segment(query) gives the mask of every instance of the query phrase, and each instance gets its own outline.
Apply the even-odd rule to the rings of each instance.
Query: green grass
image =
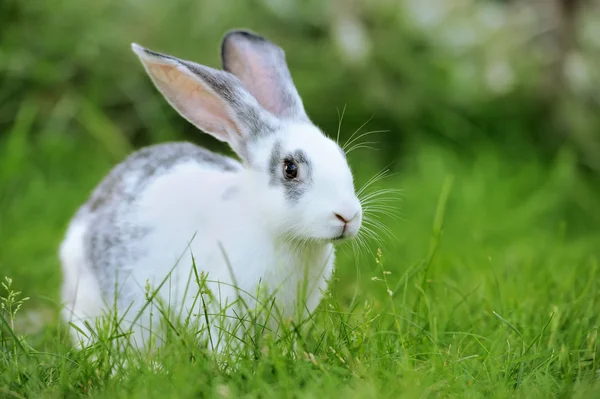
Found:
[[[14,127],[0,145],[0,274],[13,278],[13,288],[29,297],[17,314],[13,324],[5,311],[0,329],[0,397],[64,397],[87,396],[100,398],[197,397],[549,397],[596,397],[600,394],[597,337],[600,303],[600,214],[597,207],[600,195],[577,169],[568,150],[550,164],[531,157],[513,157],[482,145],[476,157],[466,157],[449,148],[425,142],[413,144],[410,154],[396,163],[393,175],[382,182],[382,187],[403,189],[402,220],[382,220],[394,232],[380,247],[372,240],[361,257],[347,248],[341,251],[332,287],[309,325],[298,333],[296,358],[291,354],[291,337],[269,338],[257,342],[257,353],[244,352],[232,371],[205,352],[189,331],[181,331],[151,358],[113,354],[104,345],[79,354],[71,350],[58,314],[60,275],[56,251],[69,218],[97,182],[123,154],[112,150],[120,147],[112,141],[98,144],[92,136],[68,136],[50,133],[28,137],[35,109],[23,106]],[[374,154],[362,150],[352,154],[351,161],[359,185],[379,170]],[[139,360],[138,366],[111,371],[111,364],[125,360],[124,356]],[[162,371],[154,371],[151,360],[162,363]]]

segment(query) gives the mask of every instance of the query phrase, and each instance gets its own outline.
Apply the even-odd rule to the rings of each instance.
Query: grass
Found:
[[[341,251],[331,289],[306,329],[296,332],[296,356],[290,337],[261,339],[238,359],[233,371],[211,357],[190,331],[182,330],[152,357],[117,354],[103,344],[84,352],[73,352],[58,316],[60,275],[56,252],[68,219],[102,176],[122,156],[117,141],[98,143],[94,136],[71,136],[50,133],[28,137],[36,109],[23,105],[14,126],[0,145],[0,274],[13,278],[12,286],[0,294],[8,299],[8,291],[23,293],[10,301],[29,296],[17,312],[4,312],[0,329],[0,397],[93,397],[97,398],[216,397],[594,397],[600,394],[597,337],[600,290],[598,264],[600,257],[599,193],[576,168],[568,150],[550,164],[533,157],[512,157],[482,144],[476,156],[466,158],[454,150],[434,143],[413,143],[414,151],[395,165],[395,174],[379,182],[383,188],[403,189],[402,220],[381,219],[394,233],[379,244],[371,240],[360,256],[348,246]],[[374,153],[362,149],[350,155],[359,185],[379,170]],[[135,367],[113,368],[128,356],[139,361]]]

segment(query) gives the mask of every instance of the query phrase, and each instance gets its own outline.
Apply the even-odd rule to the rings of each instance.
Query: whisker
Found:
[[[352,242],[352,246],[355,253],[357,253],[359,257],[361,257],[365,256],[367,251],[368,251],[368,246],[363,236],[364,234],[361,229],[359,233]]]
[[[380,192],[379,191],[391,193],[403,194],[404,190],[397,188],[391,188],[387,187],[389,188],[383,188],[373,189],[378,192]],[[364,187],[366,188],[360,193],[363,194],[361,193],[366,191],[364,190],[369,187],[373,184],[378,182],[386,178],[388,178],[392,176],[393,175],[385,175],[385,174],[381,176],[378,176],[376,180],[373,180],[373,182],[368,182],[369,185]]]
[[[390,205],[387,203],[390,201],[385,201],[382,199],[383,200],[379,201],[372,200],[365,204],[360,204],[364,206],[365,210],[366,208],[376,210],[385,210],[394,212],[395,211],[399,210],[399,207]]]
[[[355,137],[350,139],[346,142],[342,148],[346,152],[346,148],[358,142],[358,140],[367,136],[379,133],[385,133],[390,131],[388,130],[374,130],[372,131],[368,131],[360,134]],[[374,142],[375,145],[379,142]]]
[[[341,116],[338,109],[336,107],[336,110],[338,114],[338,118],[339,120],[337,134],[336,142],[339,146],[339,141],[341,129],[341,127],[346,108],[346,104],[345,104],[341,114]]]
[[[373,114],[369,119],[365,122],[356,130],[352,134],[348,139],[344,145],[342,146],[342,150],[343,149],[347,146],[349,141],[353,139],[356,134],[360,132],[360,130],[370,122],[374,116]]]
[[[403,198],[403,191],[395,189],[379,189],[368,192],[362,193],[358,196],[361,204],[368,204],[368,201],[378,198],[385,195],[388,195],[388,197],[380,198],[379,200],[388,202],[398,200]]]
[[[379,245],[381,245],[381,236],[375,231],[370,227],[369,227],[364,224],[361,228],[361,229],[367,237],[371,239],[377,243]]]
[[[357,192],[357,196],[359,196],[369,187],[373,184],[383,179],[389,171],[388,167],[386,167],[377,173],[373,176],[365,183],[363,185]]]
[[[395,220],[401,220],[403,215],[402,216],[398,210],[384,210],[373,208],[365,208],[364,215],[372,216],[377,219],[380,219],[380,215],[383,215],[391,218]]]
[[[350,148],[346,150],[345,151],[347,155],[356,150],[361,149],[368,149],[376,151],[379,149],[368,144],[377,144],[377,142],[365,142],[363,143],[358,143],[354,145]]]
[[[387,237],[391,239],[395,239],[397,238],[393,231],[387,226],[381,222],[379,221],[369,220],[365,220],[364,222],[367,226],[371,226],[371,227],[380,229]]]

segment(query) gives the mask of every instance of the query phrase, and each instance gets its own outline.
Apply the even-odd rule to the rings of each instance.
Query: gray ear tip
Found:
[[[151,57],[158,58],[164,60],[174,60],[174,57],[151,50],[141,46],[135,43],[131,43],[131,47],[133,52],[140,57],[146,58]]]
[[[246,29],[234,29],[225,33],[222,42],[224,47],[226,43],[237,38],[257,43],[261,43],[268,42],[266,38],[250,30]]]
[[[221,57],[224,70],[229,71],[228,59],[231,51],[235,51],[235,41],[239,45],[245,42],[250,48],[259,49],[264,52],[265,51],[279,53],[281,57],[285,58],[284,51],[277,45],[265,37],[247,29],[234,29],[225,33],[222,40],[221,47]]]

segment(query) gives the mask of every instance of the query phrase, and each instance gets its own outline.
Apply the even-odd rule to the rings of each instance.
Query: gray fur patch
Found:
[[[312,166],[310,161],[303,150],[297,150],[290,154],[282,155],[281,142],[276,142],[273,147],[269,162],[270,186],[283,186],[286,199],[292,203],[296,203],[300,198],[308,189],[312,183]],[[282,165],[284,160],[292,161],[298,164],[300,170],[301,178],[297,180],[290,180],[285,177],[282,172]]]
[[[307,165],[310,166],[310,163],[308,158],[303,150],[296,150],[293,155],[293,159],[299,163],[302,163]],[[306,171],[312,175],[312,171],[309,167]]]
[[[113,169],[92,193],[89,200],[79,211],[91,220],[84,244],[91,263],[92,269],[96,274],[103,293],[109,297],[114,294],[114,277],[118,273],[123,296],[118,300],[128,301],[126,293],[131,291],[123,281],[130,272],[129,265],[143,255],[143,249],[138,246],[138,241],[151,232],[150,226],[127,223],[127,215],[134,211],[138,194],[158,176],[167,172],[177,165],[186,162],[193,162],[223,171],[235,172],[241,170],[242,166],[235,160],[215,153],[190,143],[183,142],[153,145],[136,151]]]
[[[279,170],[282,161],[281,154],[281,145],[280,141],[276,141],[272,148],[270,157],[269,161],[270,185],[275,186],[280,179]]]

